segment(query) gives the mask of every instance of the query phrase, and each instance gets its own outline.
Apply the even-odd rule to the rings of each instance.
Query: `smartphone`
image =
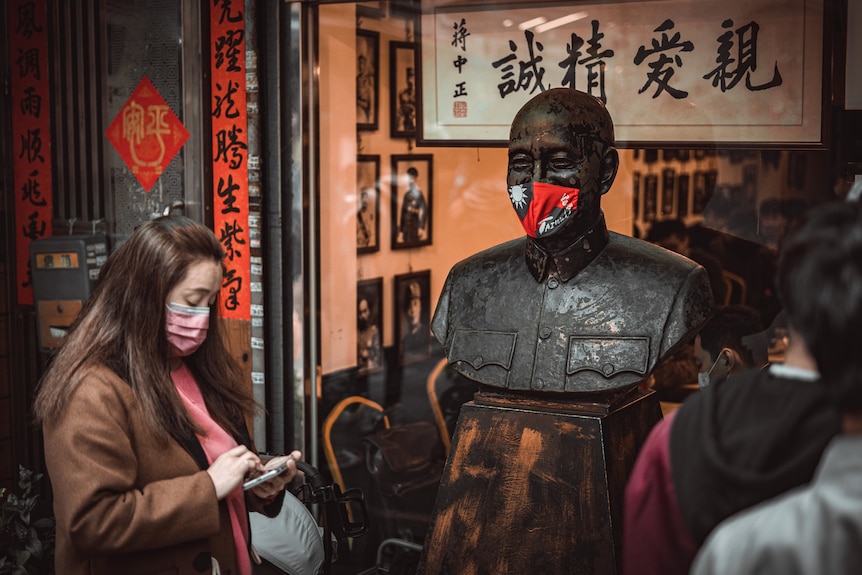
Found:
[[[275,468],[267,471],[261,475],[251,479],[243,483],[243,490],[248,490],[269,480],[279,475],[287,470],[287,462]]]

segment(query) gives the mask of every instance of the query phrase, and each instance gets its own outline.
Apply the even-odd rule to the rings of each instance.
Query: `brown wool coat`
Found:
[[[174,440],[158,443],[141,417],[131,387],[109,369],[93,369],[73,394],[62,418],[43,424],[46,462],[54,496],[54,510],[57,522],[56,569],[58,575],[200,574],[212,572],[211,555],[218,560],[223,575],[237,574],[232,530],[226,504],[217,500],[213,484],[206,470],[205,457],[199,443],[184,446]],[[249,509],[273,514],[282,505],[280,500],[264,509],[252,495],[246,498]]]

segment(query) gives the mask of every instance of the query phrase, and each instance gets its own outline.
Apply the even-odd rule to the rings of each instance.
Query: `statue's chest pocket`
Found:
[[[585,336],[570,336],[569,341],[566,369],[566,375],[571,376],[579,372],[587,370],[596,372],[607,378],[611,378],[622,373],[628,373],[642,377],[646,375],[649,357],[649,336],[615,337]]]
[[[474,330],[457,330],[454,335],[449,353],[449,361],[456,364],[456,369],[468,377],[485,384],[497,387],[507,387],[509,374],[512,366],[517,333],[511,332],[480,331]]]

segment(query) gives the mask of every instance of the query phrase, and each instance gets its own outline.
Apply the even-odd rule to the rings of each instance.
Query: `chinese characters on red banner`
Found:
[[[226,254],[226,274],[221,293],[222,317],[250,320],[250,255],[248,241],[248,162],[245,46],[244,3],[240,0],[214,0],[211,14],[212,62],[212,110],[214,205],[214,231],[222,243]]]
[[[17,299],[19,304],[34,304],[28,251],[33,240],[52,235],[52,187],[47,29],[46,24],[46,8],[44,0],[30,1],[12,0],[8,7],[11,68],[12,125],[13,139],[13,188],[15,196],[15,231]]]

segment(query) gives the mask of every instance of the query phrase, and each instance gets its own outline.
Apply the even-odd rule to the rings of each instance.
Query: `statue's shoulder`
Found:
[[[681,255],[646,241],[609,231],[610,236],[608,245],[605,249],[605,255],[619,264],[624,264],[628,266],[643,267],[645,272],[651,275],[656,268],[661,268],[664,277],[675,272],[683,276],[687,275],[694,269],[700,267],[697,263]]]
[[[523,237],[511,240],[476,253],[462,260],[453,266],[452,273],[466,272],[476,269],[486,269],[500,265],[509,265],[519,262],[523,264],[526,245],[526,237]]]

